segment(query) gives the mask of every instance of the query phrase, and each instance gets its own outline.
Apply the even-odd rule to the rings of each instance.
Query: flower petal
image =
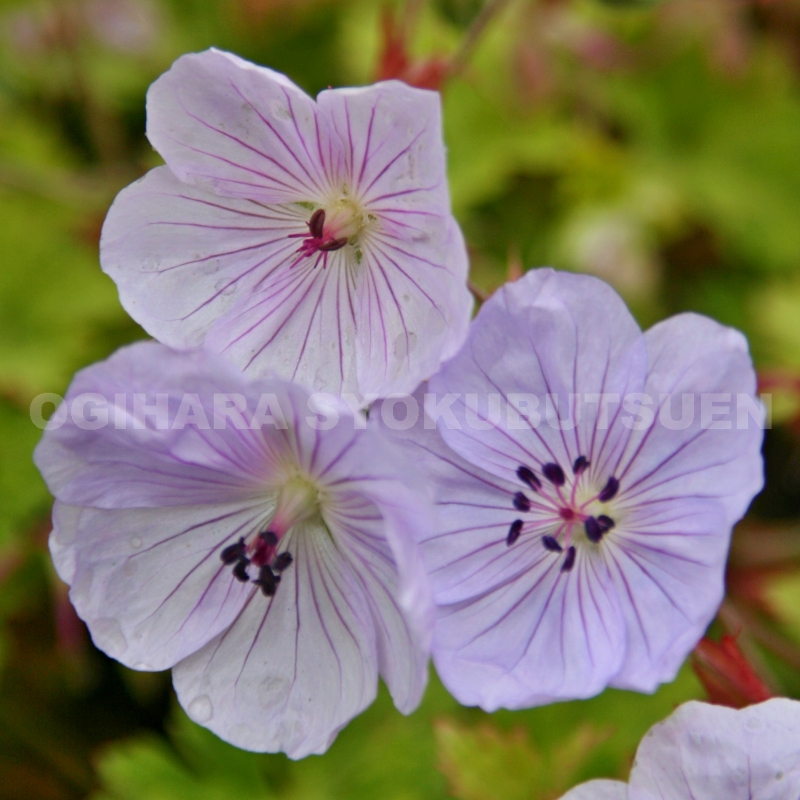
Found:
[[[673,680],[685,658],[701,637],[716,613],[724,594],[723,574],[730,538],[730,528],[721,505],[713,501],[683,498],[677,501],[659,501],[625,511],[616,528],[604,536],[603,549],[626,620],[628,644],[623,665],[611,684],[620,688],[651,692],[661,683]]]
[[[357,336],[358,379],[361,395],[409,392],[437,370],[442,360],[454,354],[465,338],[473,301],[466,288],[468,261],[463,238],[451,214],[446,178],[445,150],[442,138],[441,106],[438,93],[410,87],[396,80],[364,88],[324,91],[318,97],[318,103],[345,146],[348,182],[359,202],[376,221],[362,243],[360,268],[354,271]]]
[[[283,75],[267,68],[255,65],[228,53],[213,49],[201,53],[184,55],[150,87],[147,99],[147,134],[150,141],[180,180],[220,195],[246,198],[267,203],[315,201],[327,194],[330,186],[343,167],[341,145],[324,116],[318,114],[315,102]]]
[[[336,433],[340,440],[326,438],[316,452],[316,473],[328,496],[323,516],[340,553],[349,560],[356,579],[361,584],[371,612],[376,635],[379,670],[399,710],[408,714],[418,706],[427,681],[429,653],[434,620],[432,595],[421,552],[415,541],[416,532],[432,528],[432,515],[426,490],[416,467],[406,460],[397,445],[371,429],[354,434]]]
[[[561,572],[561,559],[545,550],[537,539],[518,549],[519,573],[504,583],[487,588],[484,594],[462,603],[441,608],[434,639],[433,658],[443,682],[462,704],[479,705],[489,713],[501,707],[515,709],[545,704],[556,700],[590,697],[602,691],[619,667],[625,645],[625,633],[617,600],[603,564],[580,553],[571,572]]]
[[[343,144],[346,179],[359,202],[373,210],[385,207],[449,214],[449,202],[446,178],[445,150],[443,145],[440,96],[437,92],[413,88],[399,81],[389,81],[362,88],[349,88],[324,91],[317,96],[318,106]]]
[[[643,336],[618,294],[596,278],[543,269],[529,271],[523,278],[500,289],[480,310],[464,347],[430,382],[430,388],[440,401],[448,392],[459,396],[452,408],[459,428],[451,428],[444,417],[438,421],[444,441],[472,462],[497,475],[513,480],[518,465],[537,467],[552,461],[567,470],[581,454],[589,457],[591,476],[606,470],[609,458],[623,447],[628,434],[619,421],[619,405],[610,405],[607,430],[596,430],[600,403],[586,401],[587,395],[613,395],[619,399],[629,392],[640,391],[644,383],[646,358]],[[580,422],[572,428],[567,412],[570,394],[583,404]],[[487,408],[491,394],[500,399],[495,418]],[[555,417],[555,402],[551,400],[548,414],[548,394],[558,402],[564,426]],[[512,412],[533,411],[529,424]],[[524,395],[534,405],[526,409],[521,406]],[[471,394],[474,398],[471,410],[468,406]]]
[[[315,391],[324,391],[336,394],[350,393],[359,395],[355,372],[354,351],[356,322],[353,305],[353,276],[344,250],[328,253],[328,268],[317,267],[313,258],[290,268],[279,270],[266,281],[259,292],[242,297],[226,316],[219,318],[209,332],[206,346],[231,360],[246,372],[257,375],[273,373],[286,380],[295,381]]]
[[[306,232],[307,210],[291,206],[267,206],[251,200],[220,197],[178,180],[167,167],[158,167],[122,191],[111,206],[102,230],[101,261],[104,271],[116,282],[124,308],[151,334],[167,345],[182,348],[203,345],[207,332],[217,318],[225,317],[240,298],[273,284],[276,279],[284,279],[295,256],[297,239],[288,236]]]
[[[326,751],[342,726],[374,700],[377,687],[377,653],[370,609],[359,582],[322,525],[297,525],[284,541],[295,560],[283,574],[276,594],[271,599],[254,592],[239,618],[227,632],[173,668],[173,679],[179,700],[191,717],[238,747],[256,751],[285,751],[292,759]]]
[[[628,800],[629,796],[627,784],[623,782],[603,779],[598,779],[576,786],[564,795],[560,800]]]
[[[357,329],[356,347],[358,384],[362,395],[376,394],[380,396],[413,391],[420,382],[434,374],[444,360],[455,354],[465,340],[473,303],[466,286],[468,260],[462,235],[455,221],[446,218],[433,225],[417,219],[420,226],[414,231],[392,224],[388,218],[383,220],[383,227],[364,243],[362,267],[355,298]]]
[[[739,710],[692,701],[683,705],[666,720],[653,727],[641,742],[629,782],[630,800],[656,800],[667,797],[671,800],[764,800],[798,797],[800,789],[800,702],[778,698]]]
[[[54,495],[65,503],[106,508],[159,507],[177,505],[225,503],[265,495],[264,475],[281,457],[267,447],[260,430],[238,429],[228,421],[223,431],[211,428],[217,423],[214,414],[214,397],[223,386],[229,392],[247,391],[243,378],[229,363],[205,353],[180,354],[153,342],[142,342],[120,349],[106,361],[84,369],[76,375],[66,395],[65,407],[72,410],[62,427],[47,432],[35,450],[34,459]],[[195,397],[206,424],[175,428],[176,416],[188,395]],[[136,414],[136,402],[155,410],[162,396],[164,414],[145,417]],[[77,413],[76,406],[85,397],[94,398],[86,407],[89,417],[97,413],[96,424]]]
[[[756,405],[756,378],[746,341],[739,332],[697,314],[681,314],[656,325],[645,334],[650,364],[645,393],[655,401],[656,421],[652,426],[632,433],[615,473],[621,482],[620,499],[641,503],[663,497],[691,496],[715,498],[724,505],[730,525],[742,517],[753,497],[763,486],[763,464],[760,452],[763,435],[761,409],[757,411],[758,419],[745,419],[741,426],[736,409],[744,399]],[[663,419],[681,418],[681,411],[676,399],[687,393],[691,399],[692,423],[682,429],[661,420],[665,392],[674,395],[676,408],[664,408],[670,414]],[[704,420],[703,407],[709,408],[714,401],[729,412]]]
[[[326,521],[336,540],[338,549],[354,565],[353,575],[362,587],[375,629],[379,672],[387,684],[396,706],[403,713],[410,713],[419,705],[427,682],[432,620],[430,599],[426,592],[424,597],[409,599],[407,590],[408,578],[399,572],[396,553],[386,535],[388,526],[392,524],[376,505],[362,496],[348,492],[349,497],[337,497],[326,515]],[[401,529],[402,536],[411,539],[411,531]],[[416,569],[423,575],[421,561]]]
[[[143,509],[105,510],[69,506],[55,502],[50,547],[58,574],[71,585],[70,598],[80,618],[85,621],[97,647],[128,666],[140,670],[162,670],[170,667],[214,638],[236,619],[252,589],[238,582],[220,560],[219,553],[226,544],[259,529],[265,518],[263,506],[235,504]]]

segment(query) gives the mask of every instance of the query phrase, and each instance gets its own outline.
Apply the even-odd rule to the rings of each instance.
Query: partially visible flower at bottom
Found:
[[[579,785],[567,793],[561,800],[796,800],[800,794],[800,701],[778,698],[738,710],[692,701],[681,706],[667,719],[651,728],[640,743],[628,784],[618,781],[598,780]]]
[[[140,343],[78,373],[64,401],[74,412],[76,398],[92,398],[95,418],[110,411],[107,425],[71,420],[45,432],[34,459],[56,499],[50,545],[57,572],[71,586],[70,598],[98,647],[127,666],[141,670],[172,669],[177,696],[191,718],[240,748],[258,751],[284,751],[293,758],[326,751],[339,729],[374,700],[380,673],[400,710],[407,714],[418,705],[425,687],[433,613],[427,580],[411,531],[429,523],[424,491],[414,489],[413,472],[378,433],[358,428],[358,420],[339,408],[339,424],[331,427],[309,412],[309,395],[304,389],[277,379],[249,380],[219,357],[200,352],[178,353],[156,343]]]

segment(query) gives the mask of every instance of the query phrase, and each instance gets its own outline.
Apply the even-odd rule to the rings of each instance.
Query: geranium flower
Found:
[[[390,432],[410,450],[412,458],[430,475],[441,514],[439,527],[420,534],[439,612],[433,650],[437,670],[450,691],[464,704],[516,708],[593,695],[609,685],[648,692],[671,679],[714,615],[723,597],[723,572],[732,528],[762,484],[762,411],[745,339],[737,332],[696,314],[678,315],[642,333],[616,292],[596,278],[537,269],[499,291],[482,307],[463,349],[428,383],[427,412],[412,428],[385,412],[386,401],[370,412]],[[719,414],[727,398],[729,414]]]
[[[172,669],[178,698],[190,717],[239,747],[259,751],[284,751],[294,758],[325,751],[341,727],[374,700],[380,673],[402,713],[416,708],[426,684],[432,606],[421,558],[409,531],[426,522],[424,492],[409,487],[413,472],[381,437],[332,404],[322,416],[310,412],[307,391],[274,378],[249,381],[225,361],[205,352],[177,353],[151,341],[129,347],[76,375],[59,414],[71,417],[60,427],[46,431],[35,453],[35,460],[56,499],[50,547],[59,576],[71,586],[70,598],[98,648],[138,671]]]
[[[561,800],[723,800],[795,800],[800,794],[800,702],[777,698],[738,710],[692,701],[681,706],[667,719],[651,728],[640,743],[628,784],[617,781],[597,780],[579,785],[566,794]]]
[[[147,136],[167,162],[121,192],[108,213],[101,240],[102,267],[117,283],[124,308],[155,338],[176,349],[203,346],[223,354],[253,376],[270,372],[316,390],[353,395],[366,406],[369,397],[412,390],[463,343],[473,303],[466,287],[467,258],[462,236],[450,212],[438,94],[391,81],[361,88],[322,91],[315,102],[281,74],[216,50],[183,56],[149,88],[147,104]]]

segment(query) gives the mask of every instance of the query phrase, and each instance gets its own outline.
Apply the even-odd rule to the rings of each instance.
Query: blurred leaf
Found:
[[[95,800],[205,800],[229,800],[234,797],[243,800],[264,800],[274,796],[268,790],[252,756],[234,748],[202,748],[203,755],[211,756],[210,762],[187,765],[166,743],[154,737],[147,737],[127,743],[118,745],[100,759],[98,771],[106,789],[94,796]],[[220,751],[229,756],[226,763],[221,764],[218,756]]]
[[[435,724],[440,768],[448,778],[451,792],[458,800],[520,800],[557,797],[564,793],[574,782],[576,773],[590,757],[593,749],[611,736],[611,730],[599,731],[589,724],[583,724],[572,730],[568,738],[558,743],[549,754],[544,755],[532,746],[524,729],[518,727],[508,731],[501,731],[488,724],[470,727],[445,719]]]
[[[33,524],[37,518],[45,514],[49,506],[49,494],[31,458],[32,451],[42,433],[30,421],[27,414],[0,400],[0,558],[3,558],[4,548],[12,539],[12,535]],[[0,586],[2,582],[2,571],[0,567]]]
[[[3,320],[3,335],[0,339],[0,387],[18,396],[25,405],[37,392],[63,391],[73,372],[87,362],[107,355],[109,349],[104,337],[115,328],[127,327],[134,336],[137,329],[127,321],[117,299],[114,284],[100,270],[96,250],[78,243],[77,216],[58,204],[34,196],[0,192],[0,213],[5,221],[0,231],[0,249],[5,254],[4,267],[0,274],[0,316]]]
[[[549,783],[542,756],[531,746],[523,729],[517,728],[511,731],[499,731],[487,724],[473,729],[445,719],[438,722],[435,727],[439,757],[439,767],[447,777],[452,795],[460,800],[522,800],[538,796]]]

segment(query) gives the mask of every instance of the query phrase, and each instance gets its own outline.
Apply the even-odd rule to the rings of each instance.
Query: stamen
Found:
[[[277,586],[281,579],[279,575],[275,575],[269,565],[264,565],[260,567],[258,579],[252,582],[259,585],[263,594],[269,597],[273,596],[276,592]]]
[[[549,463],[544,465],[542,469],[543,473],[548,480],[556,486],[562,486],[565,482],[565,475],[562,469],[558,464],[553,463]]]
[[[607,515],[598,515],[597,520],[602,532],[604,533],[611,529],[615,526],[615,521]]]
[[[619,480],[612,476],[608,480],[606,485],[603,490],[599,493],[598,498],[601,502],[606,502],[612,499],[617,494],[619,487]]]
[[[323,237],[323,231],[326,214],[324,209],[317,209],[312,215],[308,223],[309,231],[312,237],[319,239]]]
[[[542,539],[543,546],[549,551],[554,552],[561,552],[564,550],[554,537],[548,535],[544,535]]]
[[[517,492],[514,496],[513,500],[513,504],[516,509],[523,512],[527,512],[530,511],[531,503],[529,499],[521,492]]]
[[[575,546],[570,546],[567,551],[567,554],[561,569],[562,572],[567,572],[571,571],[574,566],[576,558],[576,550]]]
[[[533,490],[538,491],[542,485],[540,480],[536,475],[533,470],[523,465],[517,468],[517,476]]]
[[[238,542],[225,547],[220,554],[220,558],[224,564],[229,565],[237,561],[245,558],[246,550],[246,546],[244,542],[244,538],[240,538]]]
[[[276,556],[271,565],[272,570],[279,573],[285,570],[293,561],[293,556],[288,552],[286,551]]]
[[[583,473],[590,465],[590,463],[585,455],[580,455],[575,461],[573,465],[573,473],[577,476]]]
[[[520,536],[523,525],[523,520],[518,519],[513,521],[509,529],[506,540],[507,547],[514,544]]]
[[[233,570],[234,577],[241,582],[247,582],[249,579],[247,568],[250,562],[246,558],[242,558],[236,565]]]
[[[587,537],[592,543],[598,543],[601,539],[605,531],[604,530],[599,522],[596,518],[590,516],[584,521],[584,525]]]
[[[316,248],[320,251],[327,252],[335,251],[345,246],[348,241],[347,237],[340,237],[320,245]]]

